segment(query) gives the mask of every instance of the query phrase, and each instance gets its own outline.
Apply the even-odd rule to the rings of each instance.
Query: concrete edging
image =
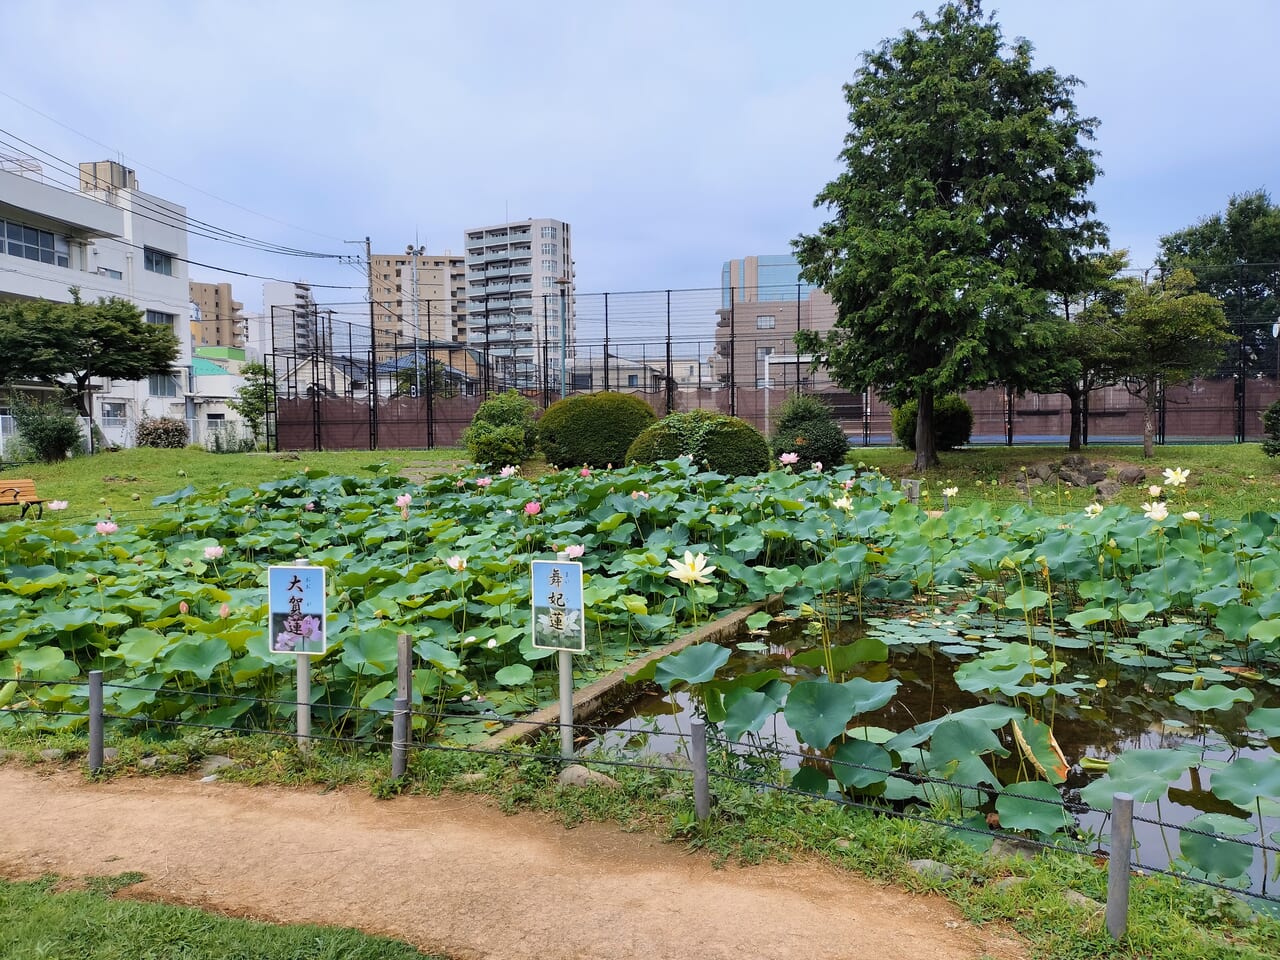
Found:
[[[574,691],[574,723],[587,722],[601,714],[625,705],[643,692],[643,685],[628,683],[627,676],[636,673],[652,662],[702,642],[731,639],[737,636],[749,616],[777,605],[780,597],[771,597],[734,611],[693,630],[674,641],[587,685]],[[557,729],[559,722],[559,704],[554,704],[526,716],[493,735],[478,748],[485,750],[498,750],[512,744],[533,740],[549,729]]]

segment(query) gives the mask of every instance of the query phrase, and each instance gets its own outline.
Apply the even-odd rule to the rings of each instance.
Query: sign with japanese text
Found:
[[[326,571],[324,567],[291,565],[287,566],[272,566],[268,568],[269,617],[269,650],[274,653],[289,653],[319,656],[325,654],[327,647],[326,620]]]
[[[582,564],[574,561],[536,561],[532,562],[533,647],[540,649],[566,650],[579,653],[585,651],[585,631]]]

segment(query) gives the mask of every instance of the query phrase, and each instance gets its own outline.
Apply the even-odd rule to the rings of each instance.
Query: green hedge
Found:
[[[537,424],[538,444],[549,464],[560,468],[577,466],[604,467],[610,464],[622,465],[632,442],[656,419],[653,411],[645,401],[632,395],[608,392],[569,397],[556,402],[549,407]]]
[[[765,471],[769,465],[769,447],[762,434],[746,421],[730,416],[699,410],[669,415],[651,426],[638,436],[627,452],[626,462],[647,465],[685,455],[715,471],[730,476],[751,475]]]
[[[806,468],[817,462],[834,467],[844,463],[848,450],[847,440],[842,429],[823,400],[811,395],[792,394],[780,407],[772,444],[775,459],[785,453],[796,453],[799,467]]]
[[[513,389],[500,394],[492,395],[480,405],[462,439],[472,460],[479,464],[502,465],[517,465],[529,459],[535,453],[537,436],[535,417],[536,408],[532,402]]]

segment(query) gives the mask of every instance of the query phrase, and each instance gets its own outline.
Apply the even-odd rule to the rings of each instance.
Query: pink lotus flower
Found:
[[[224,602],[219,609],[219,615],[221,619],[226,619],[230,616],[231,609],[228,604]]]
[[[500,477],[507,478],[514,476],[519,472],[519,468],[517,466],[507,465],[500,470]]]
[[[524,507],[524,511],[527,516],[535,516],[541,512],[542,507],[539,501],[529,501]]]
[[[398,496],[395,500],[395,505],[400,508],[406,508],[412,503],[412,496],[407,493]]]
[[[225,549],[220,545],[213,545],[204,548],[204,556],[206,560],[216,560],[222,558]]]
[[[54,511],[66,510],[69,504],[68,501],[62,500],[53,500],[46,505],[49,510]]]
[[[180,612],[184,615],[188,614],[190,609],[188,603],[185,601],[180,601],[179,608]]]
[[[823,465],[821,461],[814,461],[812,464],[812,469],[816,472],[821,473],[823,469]]]
[[[477,486],[483,488],[487,487],[492,484],[492,479],[486,476],[487,477],[481,477],[476,480]]]
[[[315,502],[309,502],[305,504],[304,509],[305,510],[310,512],[315,510]]]
[[[633,491],[631,494],[632,499],[635,500],[640,498],[649,499],[649,494],[645,491]]]
[[[563,551],[569,560],[575,560],[583,556],[586,548],[581,544],[572,544],[566,546]]]
[[[116,533],[118,529],[118,525],[109,520],[97,522],[95,528],[97,533],[105,536]]]
[[[779,457],[780,464],[784,466],[789,466],[797,464],[799,459],[798,454],[794,452],[787,452],[781,454]]]
[[[591,476],[591,472],[589,468],[584,465],[579,472],[579,476],[584,478],[588,478]]]
[[[467,564],[465,559],[458,555],[453,555],[445,560],[445,564],[452,570],[459,573],[466,569]]]

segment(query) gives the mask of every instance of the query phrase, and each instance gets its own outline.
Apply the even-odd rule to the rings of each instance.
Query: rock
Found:
[[[1107,470],[1105,465],[1095,464],[1088,468],[1085,474],[1087,483],[1094,484],[1104,481],[1107,477]]]
[[[1054,475],[1054,468],[1052,464],[1048,463],[1042,463],[1034,466],[1030,469],[1030,474],[1042,481],[1049,481]]]
[[[1102,499],[1112,499],[1120,493],[1122,488],[1119,482],[1111,479],[1107,479],[1097,484],[1096,491],[1098,497]]]
[[[563,769],[559,775],[559,783],[563,786],[574,786],[578,787],[595,786],[607,788],[615,788],[619,786],[618,782],[605,774],[593,771],[580,764],[575,764]]]
[[[846,838],[839,838],[834,843],[835,847],[841,850],[848,850],[851,845],[851,841]]]
[[[227,767],[234,765],[235,761],[229,757],[222,755],[210,755],[204,759],[199,768],[199,772],[206,777],[213,774]]]
[[[1040,852],[1041,847],[1021,840],[1015,837],[999,837],[994,840],[989,852],[993,856],[1006,858],[1019,857],[1030,860]]]
[[[1014,876],[1010,876],[1002,879],[994,885],[996,889],[1002,892],[1015,892],[1023,886],[1026,882],[1026,878]]]
[[[1088,464],[1087,460],[1083,455],[1077,454],[1070,454],[1062,460],[1062,469],[1072,469],[1077,470],[1086,468]]]
[[[655,765],[665,767],[670,769],[685,770],[692,769],[692,765],[688,758],[682,753],[678,752],[656,754],[652,756],[652,761]]]
[[[481,772],[469,772],[457,776],[457,782],[461,785],[474,785],[485,782],[488,778],[486,774]]]
[[[104,747],[103,752],[103,763],[113,763],[118,759],[119,753],[118,749],[113,747]]]
[[[1147,475],[1144,468],[1134,465],[1130,465],[1119,468],[1117,472],[1117,479],[1121,484],[1130,485],[1136,485],[1145,482]]]
[[[952,879],[955,875],[954,869],[949,865],[930,859],[917,859],[909,862],[908,867],[922,877],[944,881]]]
[[[39,751],[39,754],[42,759],[55,762],[63,759],[65,755],[65,751],[57,748],[50,748]]]
[[[137,766],[141,769],[155,769],[158,765],[160,761],[160,757],[156,756],[148,756],[142,758],[137,762]]]
[[[200,779],[200,783],[212,783],[216,782],[220,777],[216,774],[211,774]]]
[[[1038,476],[1032,475],[1027,478],[1026,484],[1032,488],[1044,486],[1044,480]]]
[[[1074,906],[1078,906],[1095,911],[1100,911],[1105,908],[1101,903],[1073,889],[1067,888],[1062,891],[1063,899]]]
[[[1089,486],[1086,476],[1082,471],[1064,466],[1058,475],[1062,482],[1072,486],[1081,487]]]

